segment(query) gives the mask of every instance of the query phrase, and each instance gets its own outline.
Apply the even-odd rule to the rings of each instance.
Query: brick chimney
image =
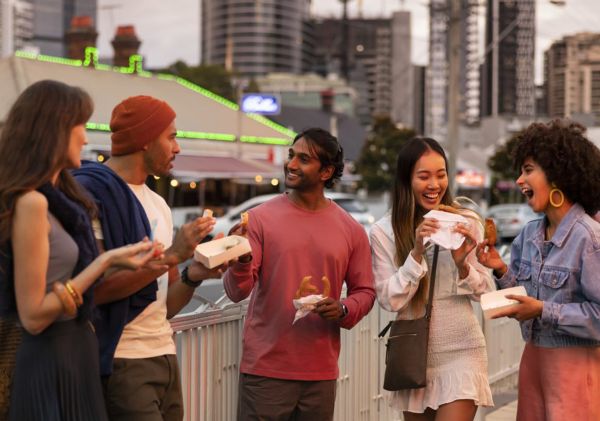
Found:
[[[74,16],[71,21],[70,29],[66,32],[64,37],[67,51],[67,57],[71,59],[85,60],[85,47],[95,47],[98,34],[94,26],[93,20],[91,16]]]
[[[114,39],[111,41],[114,51],[113,65],[118,66],[125,67],[129,66],[129,60],[130,56],[137,54],[141,43],[137,36],[133,25],[118,26]]]

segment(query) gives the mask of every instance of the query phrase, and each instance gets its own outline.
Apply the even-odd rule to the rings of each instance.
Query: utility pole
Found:
[[[456,193],[456,186],[455,179],[457,167],[457,157],[460,145],[459,133],[460,111],[460,58],[461,36],[461,0],[448,0],[450,9],[448,32],[449,45],[448,52],[449,67],[448,80],[448,146],[449,186],[452,193]]]
[[[492,0],[492,64],[492,77],[491,96],[492,100],[491,107],[491,114],[494,118],[498,116],[499,100],[499,45],[499,0]],[[515,27],[518,23],[518,19],[514,20]]]
[[[349,53],[348,49],[349,37],[349,28],[348,15],[347,4],[349,0],[340,0],[343,5],[343,12],[341,25],[341,44],[340,49],[341,57],[341,73],[343,78],[348,82],[349,80]]]

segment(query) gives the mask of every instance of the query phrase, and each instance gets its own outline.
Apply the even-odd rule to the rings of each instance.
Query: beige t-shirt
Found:
[[[115,358],[147,358],[176,353],[176,348],[172,338],[173,333],[167,317],[167,308],[166,301],[168,289],[168,272],[162,275],[157,279],[158,283],[157,299],[145,308],[135,319],[125,326],[115,353]],[[145,185],[136,185],[128,184],[144,208],[151,227],[155,226],[154,238],[162,243],[167,248],[172,245],[173,228],[171,211],[163,198],[151,190]]]

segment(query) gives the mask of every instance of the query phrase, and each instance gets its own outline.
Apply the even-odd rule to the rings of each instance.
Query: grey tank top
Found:
[[[51,292],[54,281],[65,282],[71,278],[79,256],[78,246],[69,234],[65,230],[57,219],[50,213],[48,213],[49,221],[51,227],[49,235],[49,261],[46,276],[46,292]]]

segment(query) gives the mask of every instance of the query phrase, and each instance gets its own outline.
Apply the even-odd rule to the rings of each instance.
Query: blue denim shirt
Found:
[[[543,301],[543,311],[540,317],[521,322],[521,329],[524,340],[538,346],[545,347],[600,346],[600,224],[587,215],[579,204],[575,204],[561,221],[551,241],[544,241],[545,217],[528,223],[512,244],[510,266],[504,276],[496,281],[500,289],[521,285],[525,287],[528,295]]]

